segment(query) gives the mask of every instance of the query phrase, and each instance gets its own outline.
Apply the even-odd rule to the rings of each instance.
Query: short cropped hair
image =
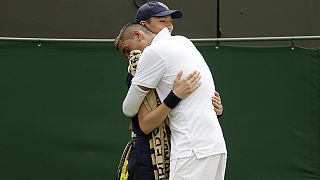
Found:
[[[118,51],[119,49],[119,43],[122,41],[126,41],[124,40],[131,39],[133,36],[134,35],[130,32],[135,29],[143,31],[145,33],[152,33],[146,27],[140,24],[133,22],[125,25],[121,28],[120,32],[116,38],[115,39],[114,44]]]

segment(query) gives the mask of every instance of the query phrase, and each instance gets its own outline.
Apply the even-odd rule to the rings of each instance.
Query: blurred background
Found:
[[[175,34],[182,34],[190,38],[236,37],[258,37],[281,36],[307,36],[320,34],[320,23],[317,22],[320,18],[320,1],[316,0],[271,0],[267,1],[259,0],[202,0],[196,1],[174,0],[162,0],[169,8],[182,10],[184,18],[175,21]],[[120,0],[116,1],[108,0],[93,0],[89,1],[83,0],[31,0],[27,1],[13,0],[0,0],[0,37],[6,37],[77,38],[101,38],[106,39],[113,38],[117,35],[120,28],[125,24],[134,20],[136,9],[142,4],[149,1],[145,0]],[[319,42],[309,41],[307,43],[303,42],[296,42],[304,46],[319,46]]]
[[[125,83],[127,71],[127,62],[121,54],[115,50],[112,42],[123,25],[134,20],[135,13],[139,6],[148,1],[140,0],[93,0],[89,1],[79,0],[0,0],[0,37],[36,38],[32,41],[0,39],[0,180],[108,180],[115,179],[121,154],[130,137],[128,129],[129,121],[122,113],[121,105],[127,90]],[[183,19],[174,20],[174,34],[181,34],[193,39],[203,39],[193,41],[205,58],[213,74],[216,87],[222,98],[224,113],[220,121],[228,148],[228,159],[226,180],[320,180],[320,49],[320,40],[299,40],[291,41],[290,37],[305,36],[320,36],[320,0],[271,0],[267,1],[257,0],[201,0],[195,1],[173,0],[163,0],[172,9],[179,9],[184,13]],[[286,41],[219,42],[219,47],[214,38],[249,38],[252,37],[289,37]],[[75,39],[98,39],[103,41],[87,42],[45,41],[40,38]]]

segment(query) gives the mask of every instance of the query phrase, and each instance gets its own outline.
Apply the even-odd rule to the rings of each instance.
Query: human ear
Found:
[[[140,24],[144,26],[146,26],[146,23],[148,22],[144,21],[140,21]]]
[[[134,30],[133,33],[135,37],[137,37],[138,40],[141,41],[143,35],[142,34],[139,30]]]

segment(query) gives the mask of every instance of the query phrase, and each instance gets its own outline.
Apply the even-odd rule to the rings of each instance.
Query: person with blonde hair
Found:
[[[161,104],[156,91],[152,91],[152,96],[148,95],[140,107],[138,115],[132,119],[132,128],[134,135],[135,147],[131,150],[128,163],[129,179],[168,179],[170,170],[169,169],[170,139],[169,135],[171,131],[167,127],[168,119],[165,120],[159,123],[154,123],[154,121],[146,120],[142,120],[144,116]],[[182,18],[182,12],[178,10],[170,10],[167,6],[160,2],[155,1],[153,2],[149,2],[140,7],[136,15],[136,23],[140,24],[146,27],[147,29],[156,34],[160,32],[164,27],[168,28],[171,34],[173,30],[172,18]],[[129,72],[127,80],[128,86],[129,86],[134,75],[141,52],[137,51],[130,51],[126,49],[123,49],[124,54],[129,61]],[[215,92],[212,98],[212,103],[218,116],[222,115],[223,109],[219,93]],[[169,108],[160,118],[165,119],[167,114],[173,109]],[[152,124],[153,126],[145,126],[145,122],[149,122],[149,125]],[[117,38],[115,43],[118,48],[119,42]],[[152,109],[149,105],[154,104]],[[158,143],[157,139],[162,139]],[[158,118],[151,118],[154,120]],[[191,79],[191,75],[188,77]],[[158,154],[154,152],[160,152]],[[182,84],[181,80],[180,84]]]

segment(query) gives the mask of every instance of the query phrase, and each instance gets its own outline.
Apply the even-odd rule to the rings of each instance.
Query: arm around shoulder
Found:
[[[136,85],[131,85],[122,106],[123,112],[127,117],[132,117],[138,113],[139,108],[145,97],[149,91],[146,91],[141,89]]]

